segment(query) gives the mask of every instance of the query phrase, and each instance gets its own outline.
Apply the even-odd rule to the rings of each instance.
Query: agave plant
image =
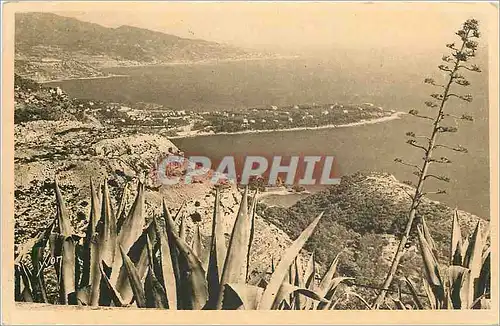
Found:
[[[134,305],[140,308],[186,309],[296,309],[329,309],[332,305],[332,298],[338,286],[345,278],[334,278],[338,257],[334,260],[320,283],[315,285],[315,264],[313,256],[302,281],[297,276],[297,255],[313,233],[322,215],[317,216],[285,252],[268,281],[254,285],[248,284],[251,247],[254,236],[256,195],[249,205],[247,188],[243,195],[228,244],[225,239],[222,219],[224,215],[220,203],[220,191],[216,189],[212,220],[212,231],[209,249],[203,247],[199,225],[195,226],[191,241],[187,240],[186,224],[180,210],[173,217],[164,201],[161,216],[145,217],[145,187],[139,181],[135,198],[129,212],[125,213],[128,194],[127,186],[123,191],[118,208],[115,214],[106,181],[98,192],[91,180],[91,205],[85,236],[81,237],[75,235],[57,180],[55,186],[57,213],[53,223],[41,232],[39,236],[25,245],[15,260],[16,284],[16,301],[48,302],[46,278],[55,273],[58,285],[57,303],[96,306],[127,306]],[[55,262],[52,269],[43,264],[47,259]]]
[[[490,248],[488,239],[489,235],[484,235],[479,221],[470,237],[463,239],[458,218],[458,213],[456,210],[452,222],[452,229],[449,266],[444,266],[438,263],[436,247],[424,219],[417,230],[421,254],[423,259],[425,276],[423,284],[431,309],[488,309],[490,305],[490,263],[491,259]],[[418,308],[422,309],[423,304],[418,295],[414,285],[407,278],[406,282],[411,291],[414,300]],[[400,310],[405,308],[400,299],[392,299]]]

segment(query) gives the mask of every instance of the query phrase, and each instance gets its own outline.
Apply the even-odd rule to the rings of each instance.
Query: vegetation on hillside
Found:
[[[259,205],[257,212],[294,238],[310,220],[303,218],[309,214],[325,212],[316,232],[306,246],[307,250],[314,251],[319,262],[326,263],[334,258],[339,249],[344,249],[338,268],[341,275],[355,278],[357,283],[378,289],[385,278],[387,269],[396,249],[396,239],[403,234],[411,198],[407,195],[413,190],[410,186],[400,183],[392,175],[372,173],[357,173],[352,175],[342,177],[341,183],[307,197],[288,208]],[[418,209],[418,215],[425,219],[433,233],[439,260],[448,261],[448,249],[451,238],[451,217],[455,213],[452,208],[424,197]],[[421,284],[422,262],[417,250],[418,243],[416,229],[411,234],[397,277],[409,276],[415,283]],[[461,212],[460,217],[464,230],[470,231],[478,220],[477,217]],[[367,300],[373,299],[376,293],[373,289],[363,287],[357,290],[367,296]]]

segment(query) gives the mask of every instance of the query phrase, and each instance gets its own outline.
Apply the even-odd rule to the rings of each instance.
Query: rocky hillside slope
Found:
[[[17,13],[16,18],[15,44],[16,50],[16,72],[21,75],[41,81],[48,80],[81,77],[94,77],[106,75],[98,69],[103,67],[158,64],[173,62],[188,62],[245,58],[259,56],[259,54],[226,45],[202,40],[181,38],[176,36],[130,26],[121,26],[117,28],[110,28],[50,13]]]
[[[211,230],[212,208],[214,204],[214,190],[208,179],[200,178],[197,183],[166,186],[156,182],[154,173],[158,160],[168,153],[182,154],[169,139],[154,134],[142,133],[136,130],[123,129],[104,124],[97,119],[86,115],[84,110],[90,105],[106,105],[102,103],[75,100],[67,97],[64,93],[21,78],[16,78],[15,97],[15,112],[20,121],[15,124],[15,242],[16,248],[35,236],[50,223],[56,213],[54,183],[57,178],[71,215],[74,228],[83,235],[90,209],[90,178],[97,183],[107,182],[116,210],[125,184],[129,187],[128,206],[132,204],[136,183],[140,180],[146,183],[146,199],[147,219],[152,218],[152,214],[160,214],[162,199],[174,211],[180,208],[182,202],[186,203],[183,210],[189,235],[193,232],[195,223],[200,223],[202,235],[207,243]],[[290,238],[280,229],[257,216],[251,265],[255,274],[269,268],[273,258],[277,259],[291,242]],[[226,236],[230,234],[241,196],[240,190],[233,185],[223,190],[221,202],[224,209]]]

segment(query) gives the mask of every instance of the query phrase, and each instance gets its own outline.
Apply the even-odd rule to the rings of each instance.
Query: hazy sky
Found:
[[[494,7],[490,4],[420,3],[398,4],[380,3],[292,3],[273,3],[269,2],[253,3],[244,2],[220,3],[213,2],[199,3],[176,2],[172,3],[104,4],[94,2],[90,4],[64,4],[41,7],[45,10],[58,11],[57,13],[110,27],[117,27],[121,25],[131,25],[191,38],[199,38],[253,48],[281,49],[289,51],[320,50],[335,48],[378,48],[382,46],[408,52],[417,47],[421,51],[443,48],[444,43],[449,43],[453,38],[453,34],[465,19],[474,17],[484,21],[486,17],[484,11],[495,12]]]

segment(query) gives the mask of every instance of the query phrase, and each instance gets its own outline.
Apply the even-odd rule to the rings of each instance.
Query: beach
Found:
[[[344,124],[330,124],[321,126],[311,127],[300,127],[277,129],[248,130],[239,131],[235,132],[222,132],[218,133],[188,130],[180,132],[175,136],[170,136],[169,139],[187,138],[200,136],[221,135],[255,134],[258,133],[285,132],[297,131],[312,130],[330,129],[337,128],[342,128],[374,124],[400,119],[402,115],[407,114],[404,112],[395,112],[388,116],[366,120],[362,120],[355,122]]]

